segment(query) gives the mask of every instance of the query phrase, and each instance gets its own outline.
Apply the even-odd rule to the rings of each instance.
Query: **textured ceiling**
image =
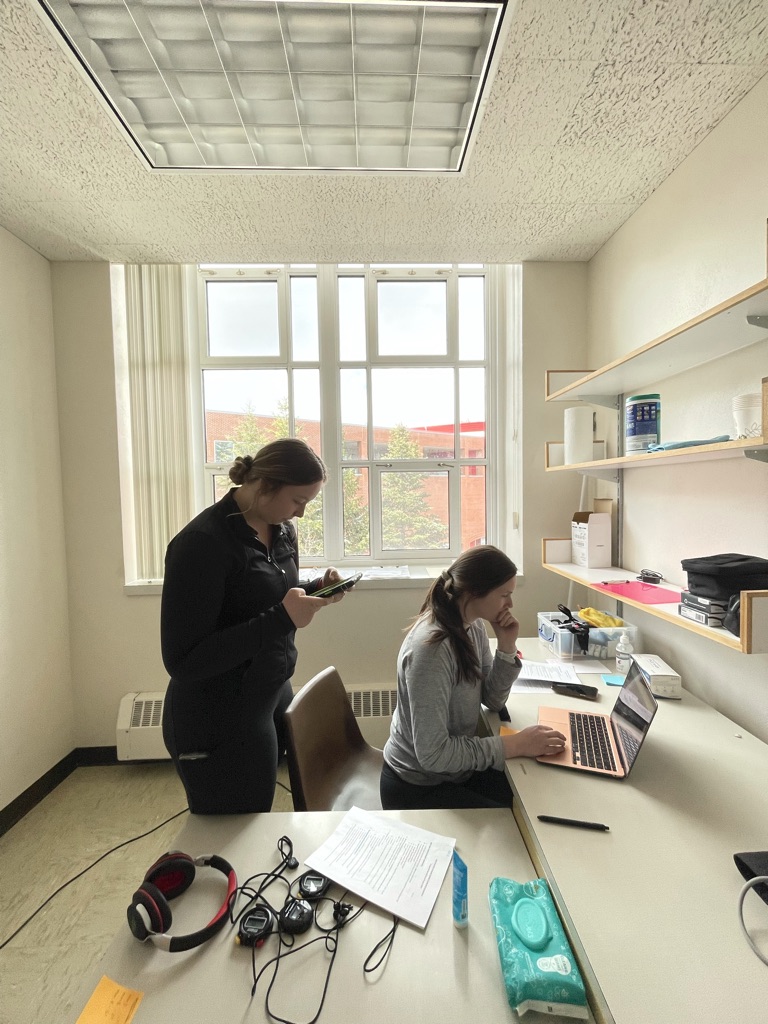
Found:
[[[49,259],[143,262],[331,262],[588,260],[768,70],[768,5],[765,0],[521,0],[513,17],[476,143],[464,173],[454,177],[296,172],[184,173],[147,171],[44,21],[34,0],[0,0],[0,224]]]

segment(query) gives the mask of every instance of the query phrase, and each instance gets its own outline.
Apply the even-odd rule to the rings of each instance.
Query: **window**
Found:
[[[511,515],[501,526],[498,507],[516,485],[514,474],[504,475],[517,441],[516,346],[506,352],[506,334],[515,340],[517,320],[505,312],[504,294],[516,295],[517,269],[476,265],[203,265],[196,267],[115,267],[116,292],[124,294],[125,358],[118,357],[118,380],[128,378],[130,419],[128,455],[121,446],[127,581],[159,579],[167,542],[195,513],[227,493],[231,460],[281,436],[301,436],[319,453],[328,467],[329,481],[299,524],[300,551],[304,565],[443,565],[471,546],[491,541],[509,549]]]
[[[298,530],[303,557],[336,564],[450,559],[489,534],[489,438],[487,429],[493,343],[489,336],[489,276],[486,268],[453,266],[324,266],[222,267],[202,265],[198,272],[201,400],[203,410],[205,503],[218,499],[230,485],[222,463],[239,454],[252,453],[270,439],[292,435],[304,438],[325,460],[330,472],[322,502],[311,505]]]

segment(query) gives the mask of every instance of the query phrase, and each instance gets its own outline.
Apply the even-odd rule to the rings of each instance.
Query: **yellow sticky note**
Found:
[[[505,725],[501,725],[500,728],[499,735],[513,735],[517,734],[520,730],[514,729],[510,727]]]
[[[75,1024],[130,1024],[143,997],[143,992],[126,988],[103,975]]]

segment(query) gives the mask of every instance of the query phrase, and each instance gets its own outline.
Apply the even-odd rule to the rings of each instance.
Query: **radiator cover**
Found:
[[[165,696],[165,691],[128,692],[121,700],[117,720],[116,735],[117,757],[119,761],[170,759],[162,738],[162,715]]]
[[[162,738],[162,718],[165,691],[128,692],[121,700],[118,715],[116,733],[117,759],[121,761],[170,759]],[[389,735],[389,727],[396,702],[397,692],[393,689],[356,689],[347,691],[352,708],[364,737],[372,746],[383,747]]]

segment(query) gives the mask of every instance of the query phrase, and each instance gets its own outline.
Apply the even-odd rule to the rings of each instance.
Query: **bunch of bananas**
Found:
[[[605,628],[610,627],[619,627],[624,625],[623,620],[591,607],[579,608],[578,613],[578,617],[585,622],[592,626]]]

